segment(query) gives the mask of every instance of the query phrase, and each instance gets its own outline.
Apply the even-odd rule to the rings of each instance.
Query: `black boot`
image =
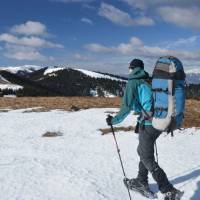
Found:
[[[164,200],[180,200],[184,193],[184,192],[181,191],[174,188],[169,191],[165,193],[164,194]]]
[[[135,191],[139,193],[148,198],[153,199],[157,198],[157,195],[153,192],[150,190],[148,183],[142,183],[136,178],[132,178],[134,179],[124,179],[124,183],[128,189],[129,188],[131,190]]]

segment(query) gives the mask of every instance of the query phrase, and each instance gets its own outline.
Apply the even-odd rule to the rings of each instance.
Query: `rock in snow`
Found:
[[[74,112],[55,111],[39,113],[30,112],[23,113],[24,110],[20,110],[5,112],[0,112],[0,131],[1,135],[0,142],[0,199],[5,200],[124,200],[128,199],[127,191],[122,182],[123,177],[116,151],[112,135],[101,136],[99,128],[107,128],[105,120],[108,111],[116,112],[118,109],[107,109],[91,109]],[[184,200],[199,200],[200,196],[200,161],[199,157],[200,151],[200,131],[195,128],[179,131],[175,131],[175,138],[169,136],[165,137],[163,133],[157,141],[160,165],[165,170],[173,184],[178,188],[185,191]],[[123,134],[116,134],[121,151],[122,158],[124,162],[125,169],[129,178],[136,176],[138,169],[138,157],[136,151],[139,136],[131,132]],[[48,131],[58,131],[64,133],[64,136],[49,138],[42,137],[42,134]],[[135,124],[136,116],[130,115],[121,125],[127,126]],[[138,200],[145,200],[145,198],[131,191],[133,199]],[[151,187],[154,191],[158,191],[154,181],[150,178]],[[163,196],[158,192],[159,198]]]

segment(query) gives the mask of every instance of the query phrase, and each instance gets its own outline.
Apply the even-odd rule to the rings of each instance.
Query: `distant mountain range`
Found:
[[[126,83],[127,78],[123,78],[123,77],[105,73],[90,71],[89,70],[64,67],[60,66],[56,67],[44,67],[32,65],[23,65],[25,66],[13,67],[0,67],[0,92],[3,94],[15,94],[18,96],[104,96],[108,97],[121,96]],[[186,79],[188,83],[193,84],[200,84],[200,69],[194,69],[186,71]]]
[[[117,76],[110,74],[90,71],[82,69],[75,69],[64,67],[45,67],[43,68],[39,66],[29,65],[18,67],[6,67],[0,68],[0,90],[3,95],[8,94],[15,94],[18,96],[100,96],[111,97],[118,96],[122,95],[126,82],[125,78]]]
[[[200,84],[200,69],[196,68],[196,69],[187,70],[186,73],[186,79],[188,83],[195,84]]]

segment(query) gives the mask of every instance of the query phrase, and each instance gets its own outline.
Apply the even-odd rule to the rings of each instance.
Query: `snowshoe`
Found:
[[[184,192],[176,189],[174,187],[172,190],[164,194],[164,200],[181,200],[182,196],[183,196]]]
[[[137,178],[135,179],[130,179],[126,178],[125,180],[124,178],[124,183],[127,188],[134,191],[139,193],[143,196],[150,199],[154,199],[158,198],[157,195],[157,194],[150,190],[149,185],[148,187],[148,183],[147,185],[142,184]]]

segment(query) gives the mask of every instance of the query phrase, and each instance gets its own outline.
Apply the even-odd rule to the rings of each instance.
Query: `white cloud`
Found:
[[[0,42],[4,44],[4,55],[5,57],[14,59],[19,60],[33,60],[42,61],[53,60],[53,57],[47,57],[41,54],[40,50],[43,48],[64,48],[64,46],[60,44],[56,43],[54,43],[46,39],[40,37],[47,33],[46,30],[46,26],[42,24],[39,22],[33,22],[29,21],[24,24],[18,25],[13,26],[10,30],[11,33],[4,33],[0,34]],[[22,34],[22,36],[20,35],[18,34]]]
[[[200,41],[200,36],[198,35],[194,36],[192,36],[188,38],[180,38],[176,41],[165,42],[163,43],[166,47],[167,48],[175,48],[179,47],[180,49],[180,47],[184,48],[189,47],[194,47],[198,45]]]
[[[169,22],[182,27],[186,27],[195,28],[199,29],[200,27],[200,20],[196,20],[199,19],[200,19],[200,9],[198,8],[185,8],[171,7],[167,6],[165,7],[160,7],[158,10],[159,13],[161,17],[162,17],[164,21]]]
[[[198,0],[166,0],[134,0],[122,0],[120,1],[125,2],[127,3],[134,8],[138,8],[142,10],[146,10],[149,9],[154,10],[152,9],[157,8],[161,6],[170,6],[186,8],[191,7],[198,6],[200,5],[200,1]]]
[[[126,3],[132,7],[134,11],[139,9],[139,10],[142,14],[147,15],[153,16],[166,22],[174,24],[181,27],[200,29],[200,21],[195,19],[200,19],[200,1],[198,0],[121,0],[121,1]],[[150,20],[149,23],[151,23]],[[144,22],[146,21],[145,19]]]
[[[35,60],[40,61],[44,61],[48,59],[38,51],[36,49],[24,46],[8,45],[10,44],[6,45],[6,47],[5,47],[7,51],[4,54],[5,57],[18,60],[24,60],[31,61]]]
[[[101,3],[101,6],[99,11],[99,15],[107,19],[116,24],[118,24],[124,26],[130,26],[134,24],[134,22],[130,15],[127,13],[117,8],[112,5],[104,3]]]
[[[43,35],[47,34],[47,29],[45,25],[40,22],[32,21],[27,21],[26,23],[18,25],[16,25],[11,28],[11,32],[14,33],[26,35]]]
[[[93,21],[91,19],[87,18],[81,18],[81,22],[86,23],[90,25],[93,25]]]
[[[20,38],[15,36],[8,33],[3,33],[5,34],[0,34],[0,41],[14,44],[26,46],[36,47],[40,47],[55,48],[63,48],[63,45],[50,42],[44,39],[37,37],[33,36],[27,37],[22,37]]]
[[[109,45],[106,46],[101,44],[96,43],[88,44],[84,46],[89,52],[90,50],[93,57],[93,64],[94,69],[98,69],[100,71],[119,74],[123,75],[127,72],[126,70],[130,61],[134,58],[139,58],[143,60],[145,64],[145,69],[151,73],[157,59],[161,56],[172,55],[177,57],[183,62],[185,69],[192,66],[200,66],[200,51],[188,50],[182,46],[178,49],[170,48],[172,49],[167,49],[163,43],[154,46],[152,45],[148,45],[140,39],[136,37],[132,37],[128,42],[120,43],[113,46]],[[176,42],[181,40],[181,38],[179,39],[171,42],[177,43]]]
[[[75,60],[84,61],[88,61],[89,60],[88,57],[82,55],[78,53],[75,53],[77,54],[73,54],[75,55],[73,56]]]
[[[137,25],[150,26],[155,24],[154,20],[148,17],[147,17],[143,16],[145,17],[140,17],[135,19],[135,22]]]
[[[89,3],[94,1],[96,0],[50,0],[53,1],[57,2],[70,3]]]
[[[183,45],[188,44],[195,43],[200,40],[200,36],[192,36],[188,38],[181,38],[177,40],[175,44],[178,45],[182,45],[185,44]]]
[[[116,24],[123,26],[144,25],[143,26],[155,25],[153,19],[143,16],[142,17],[138,17],[135,19],[132,18],[129,13],[123,11],[117,8],[112,5],[104,3],[101,3],[101,8],[100,6],[99,12],[98,14],[103,17]]]
[[[142,0],[120,0],[127,3],[131,6],[135,8],[146,9],[150,1]]]
[[[123,54],[124,55],[131,55],[133,52],[133,48],[137,49],[142,47],[143,46],[143,42],[138,38],[137,37],[133,37],[131,38],[129,43],[122,43],[117,46],[118,47],[112,48],[119,53]]]
[[[12,43],[16,43],[17,41],[17,37],[14,36],[10,34],[6,33],[2,34],[0,36],[0,41]]]
[[[91,10],[96,10],[96,7],[90,4],[86,3],[85,4],[84,2],[83,7]]]
[[[195,60],[199,60],[200,58],[200,52],[195,51],[177,50],[162,48],[158,46],[150,46],[143,44],[143,43],[140,39],[136,37],[132,37],[128,43],[121,43],[118,45],[114,47],[107,47],[103,45],[99,44],[88,44],[84,47],[90,51],[97,53],[112,53],[124,55],[128,56],[138,56],[146,58],[157,58],[161,56],[169,55],[173,55],[179,57],[180,59]]]
[[[112,52],[112,49],[103,45],[94,43],[90,43],[92,44],[88,44],[84,46],[87,50],[98,53],[105,53]]]
[[[7,53],[4,55],[8,58],[19,60],[25,60],[32,61],[34,60],[41,61],[45,60],[45,57],[39,53],[40,52],[33,50],[35,51],[21,52],[20,51],[13,53]]]
[[[140,39],[136,37],[132,37],[130,40],[130,44],[133,46],[142,46],[143,44],[143,43]]]

